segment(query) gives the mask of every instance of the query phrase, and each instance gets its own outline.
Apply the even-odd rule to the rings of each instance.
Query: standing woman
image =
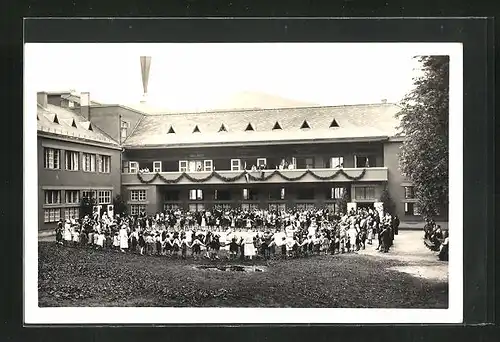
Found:
[[[128,236],[127,227],[124,225],[122,225],[120,231],[119,235],[120,243],[120,248],[123,253],[125,253],[125,249],[128,249]]]

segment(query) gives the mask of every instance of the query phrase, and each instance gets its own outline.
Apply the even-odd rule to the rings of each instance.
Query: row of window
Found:
[[[147,194],[146,190],[130,190],[130,200],[135,201],[142,202],[147,200]],[[359,198],[375,198],[375,192],[374,188],[366,187],[355,191]],[[341,187],[333,187],[328,191],[327,196],[328,199],[340,199],[343,195],[345,188]],[[204,191],[201,189],[189,189],[188,199],[194,201],[200,201],[204,199]],[[242,191],[242,196],[243,200],[258,200],[258,192],[252,189],[244,188]],[[269,199],[274,200],[285,200],[285,188],[282,188],[269,193]],[[231,193],[228,191],[214,190],[214,200],[231,200]],[[314,189],[305,189],[299,192],[297,197],[300,199],[314,199]],[[165,200],[170,201],[179,201],[179,191],[167,191],[165,194]]]
[[[108,155],[102,155],[82,152],[80,157],[80,152],[76,151],[64,150],[64,158],[65,170],[72,171],[77,171],[81,168],[84,172],[93,172],[106,173],[110,173],[111,167],[111,157]],[[44,168],[48,169],[57,170],[61,170],[61,158],[62,150],[51,148],[44,148]]]
[[[284,159],[277,165],[272,166],[268,165],[266,158],[256,158],[256,164],[248,165],[247,162],[241,159],[230,159],[230,171],[241,171],[244,169],[261,168],[272,169],[276,168],[281,169],[310,169],[314,168],[314,158],[302,158],[298,159],[294,157],[288,161]],[[178,172],[212,172],[214,169],[214,165],[213,160],[178,160]],[[375,157],[367,156],[355,156],[355,160],[354,167],[369,167],[375,165]],[[344,157],[331,157],[329,160],[329,168],[340,168],[344,166]],[[139,162],[133,161],[128,162],[128,171],[124,166],[124,172],[132,173],[136,173],[140,171]],[[154,161],[152,170],[146,169],[140,170],[143,172],[162,172],[162,161]]]
[[[138,215],[146,212],[146,205],[138,204],[130,204],[130,211],[131,215]],[[202,211],[206,209],[204,203],[188,203],[188,210],[193,212],[198,211]],[[283,211],[286,210],[286,203],[268,203],[268,209],[271,210]],[[300,210],[314,210],[315,205],[311,203],[298,203],[294,206]],[[250,211],[251,210],[259,209],[259,204],[253,203],[243,203],[240,205],[241,209]],[[172,210],[181,209],[182,205],[175,203],[164,203],[164,210]],[[227,203],[223,204],[216,204],[212,207],[215,209],[224,210],[228,210],[232,209],[232,205]],[[337,212],[337,203],[329,203],[324,205],[330,210]]]
[[[64,190],[64,203],[69,204],[76,204],[80,203],[81,198],[95,198],[98,204],[111,204],[111,190],[92,190],[88,191],[72,190]],[[45,204],[62,204],[62,190],[45,190]]]
[[[79,217],[79,208],[77,207],[72,207],[70,208],[54,208],[44,209],[44,222],[47,223],[57,222],[61,219],[69,219],[73,218],[78,219]],[[61,216],[61,212],[63,216],[62,218]]]

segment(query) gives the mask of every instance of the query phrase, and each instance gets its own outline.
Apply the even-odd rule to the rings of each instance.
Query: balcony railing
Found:
[[[365,182],[388,181],[388,171],[386,167],[373,167],[371,168],[352,168],[330,169],[299,169],[244,171],[218,171],[208,172],[204,171],[196,172],[161,172],[157,173],[149,172],[148,173],[140,172],[136,174],[130,173],[122,173],[122,183],[125,185],[135,185],[148,184],[161,185],[176,184],[180,185],[203,184],[233,184],[256,183],[291,183],[344,182],[358,181],[359,182]]]

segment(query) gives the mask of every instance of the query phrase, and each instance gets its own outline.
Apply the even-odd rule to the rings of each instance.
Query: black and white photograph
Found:
[[[462,222],[462,44],[456,43],[103,43],[25,43],[24,89],[25,159],[25,321],[37,323],[461,323],[463,292]]]

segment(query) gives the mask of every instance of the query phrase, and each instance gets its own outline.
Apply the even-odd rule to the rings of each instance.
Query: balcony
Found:
[[[370,168],[354,168],[332,169],[312,169],[308,170],[302,169],[271,170],[257,171],[234,171],[196,172],[186,172],[183,176],[183,172],[138,173],[140,174],[122,173],[122,185],[140,185],[144,184],[161,185],[175,184],[180,185],[205,184],[234,184],[257,183],[307,183],[350,182],[354,181],[361,182],[379,182],[388,180],[388,169],[385,167],[374,167]]]

